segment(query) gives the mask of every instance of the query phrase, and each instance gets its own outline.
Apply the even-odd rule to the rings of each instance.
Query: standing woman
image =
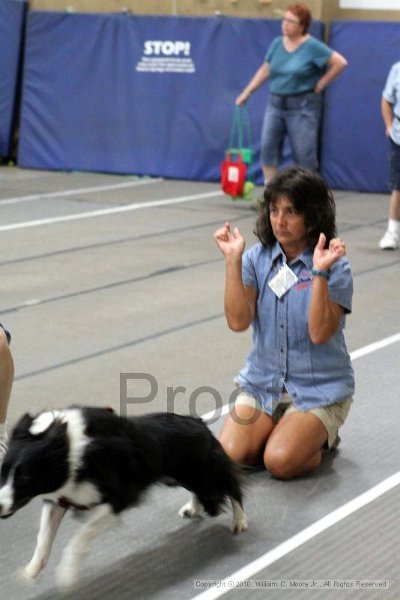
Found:
[[[220,440],[225,450],[235,462],[250,465],[264,463],[269,472],[277,478],[288,479],[310,473],[319,466],[324,449],[335,448],[339,440],[338,429],[344,423],[350,408],[354,387],[353,369],[344,339],[345,316],[352,311],[353,282],[349,264],[345,257],[345,244],[336,234],[335,205],[332,193],[319,175],[298,166],[283,170],[265,188],[265,204],[258,217],[255,233],[260,241],[244,253],[245,241],[237,228],[231,228],[228,222],[214,233],[214,239],[225,258],[226,270],[224,305],[228,326],[235,331],[243,331],[251,325],[253,330],[253,347],[236,379],[239,388],[235,403],[222,428]]]
[[[309,34],[308,31],[312,18],[309,8],[304,3],[294,3],[287,8],[282,23],[282,35],[274,39],[267,52],[265,61],[236,100],[236,105],[243,105],[253,93],[268,79],[270,80],[270,92],[261,135],[261,155],[263,174],[266,183],[277,173],[278,166],[282,161],[282,150],[285,137],[288,134],[294,163],[314,171],[318,171],[318,144],[319,130],[322,111],[322,92],[342,71],[348,64],[343,56]]]

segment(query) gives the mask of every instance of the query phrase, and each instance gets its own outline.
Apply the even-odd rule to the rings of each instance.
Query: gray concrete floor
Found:
[[[237,223],[251,246],[255,214],[247,201],[233,201],[221,195],[218,185],[195,182],[151,180],[86,173],[51,173],[0,166],[0,262],[1,286],[0,321],[11,330],[16,373],[9,413],[10,425],[23,413],[75,403],[106,405],[121,409],[121,374],[127,374],[129,403],[122,402],[129,415],[165,409],[201,415],[225,405],[233,389],[233,378],[250,348],[250,332],[234,334],[226,326],[223,313],[224,262],[212,239],[213,231],[225,220]],[[399,340],[354,360],[357,380],[356,401],[343,431],[341,449],[314,477],[287,483],[273,481],[265,471],[249,475],[246,506],[250,522],[249,532],[235,539],[228,534],[229,515],[194,523],[182,522],[176,514],[186,495],[183,491],[156,488],[146,504],[123,515],[123,526],[96,542],[87,562],[87,576],[71,598],[193,598],[201,591],[192,583],[198,579],[221,579],[233,573],[346,502],[398,471],[400,452],[394,421],[398,414]],[[400,252],[381,252],[377,246],[387,220],[388,196],[339,191],[335,193],[340,234],[345,239],[354,274],[355,290],[353,313],[347,320],[347,343],[351,352],[400,333],[399,287]],[[53,570],[63,546],[77,524],[68,518],[60,531],[49,566],[35,586],[28,588],[14,578],[14,572],[30,558],[38,525],[40,502],[34,502],[12,518],[0,524],[3,553],[0,559],[0,596],[20,600],[56,598]],[[367,597],[391,599],[399,596],[398,546],[383,566],[371,556],[367,576],[391,581],[390,589]],[[304,546],[310,558],[304,579],[345,578],[339,547],[335,546],[331,571],[313,565],[314,547]],[[278,561],[275,574],[299,577],[300,570]],[[378,544],[391,545],[398,529],[383,528]],[[346,540],[346,521],[340,530],[344,545],[357,541],[352,528]],[[355,578],[364,578],[365,569],[352,571]],[[276,579],[273,565],[267,571],[267,579]],[[245,598],[249,592],[238,590],[230,593]],[[365,544],[368,539],[368,523],[364,524]],[[326,597],[313,590],[312,598]],[[281,590],[280,599],[293,592]],[[212,425],[216,432],[221,420]]]

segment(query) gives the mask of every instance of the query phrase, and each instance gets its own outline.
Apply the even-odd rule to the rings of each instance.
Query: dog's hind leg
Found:
[[[89,549],[90,543],[94,538],[113,524],[116,520],[116,516],[110,504],[102,504],[92,509],[89,519],[81,528],[68,544],[63,553],[61,561],[56,571],[56,577],[58,585],[63,588],[67,588],[72,586],[77,582],[81,565],[84,557],[87,553]]]
[[[203,508],[196,494],[192,493],[189,502],[184,505],[179,511],[179,515],[183,518],[189,518],[200,517],[202,513]]]
[[[231,527],[231,531],[236,534],[247,530],[248,524],[246,515],[242,506],[238,501],[231,497],[230,499],[231,501],[233,512],[233,519]]]
[[[46,565],[50,554],[53,542],[62,519],[67,509],[49,501],[44,501],[42,511],[39,531],[37,539],[37,543],[34,554],[29,564],[22,570],[21,575],[25,578],[30,579],[35,578]]]

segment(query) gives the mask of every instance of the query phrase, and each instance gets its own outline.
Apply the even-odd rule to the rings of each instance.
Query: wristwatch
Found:
[[[312,267],[311,272],[312,276],[314,277],[318,277],[318,276],[322,277],[327,280],[329,279],[330,273],[329,271],[323,270],[316,268]]]

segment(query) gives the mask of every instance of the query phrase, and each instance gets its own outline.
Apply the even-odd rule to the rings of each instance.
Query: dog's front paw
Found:
[[[183,518],[190,518],[201,517],[201,506],[198,504],[194,503],[190,501],[184,505],[179,511],[179,516]]]
[[[23,567],[18,569],[15,574],[18,580],[30,584],[32,584],[37,576],[38,572],[34,572],[31,568],[30,570],[30,565],[25,566],[27,567]]]
[[[18,578],[28,582],[34,580],[42,570],[44,566],[42,562],[36,560],[32,560],[29,564],[22,568],[17,571]]]
[[[243,513],[240,518],[234,518],[232,522],[231,529],[232,533],[237,534],[241,533],[247,530],[248,528],[248,522],[245,514]]]

